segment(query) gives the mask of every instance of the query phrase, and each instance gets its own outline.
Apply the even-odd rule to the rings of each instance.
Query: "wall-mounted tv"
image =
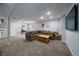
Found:
[[[65,29],[74,31],[75,29],[75,31],[78,30],[78,5],[74,5],[68,14],[65,19]]]

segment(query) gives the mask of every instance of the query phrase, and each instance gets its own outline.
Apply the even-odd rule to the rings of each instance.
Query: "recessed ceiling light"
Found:
[[[52,15],[51,17],[50,15],[50,19],[53,19]]]
[[[41,15],[40,19],[44,19],[43,15],[42,17]]]
[[[51,12],[48,11],[46,14],[47,15],[51,15]]]

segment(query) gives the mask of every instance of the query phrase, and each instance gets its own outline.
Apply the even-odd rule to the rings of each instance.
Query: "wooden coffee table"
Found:
[[[49,41],[49,39],[50,35],[43,34],[39,34],[38,36],[37,34],[37,40],[38,40],[48,43]]]

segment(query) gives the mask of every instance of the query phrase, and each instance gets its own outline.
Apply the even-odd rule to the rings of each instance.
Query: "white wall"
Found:
[[[22,25],[25,25],[26,27],[26,31],[30,31],[35,29],[31,28],[33,27],[34,21],[27,21],[26,19],[26,21],[22,19],[17,20],[19,19],[15,19],[11,18],[10,27],[10,36],[15,36],[19,35],[17,36],[21,35],[21,29]],[[27,24],[30,24],[29,30]]]
[[[79,56],[79,32],[74,32],[66,30],[66,36],[67,44],[69,47],[73,55]]]
[[[18,21],[14,22],[11,21],[10,28],[10,36],[16,36],[16,35],[21,33],[20,30],[21,22],[20,21],[16,22]]]
[[[33,26],[35,30],[42,30],[49,31],[53,31],[51,32],[56,31],[56,33],[58,29],[59,33],[60,33],[62,26],[61,20],[59,20],[61,19],[57,20],[45,21],[37,22],[31,25]],[[44,25],[43,29],[42,26],[40,25],[44,24]]]
[[[37,22],[33,24],[35,30],[41,30],[50,31],[54,32],[52,31],[58,31],[56,30],[60,29],[60,20],[53,20],[51,21],[47,21]],[[42,26],[40,25],[44,24],[44,28],[42,28]]]
[[[36,22],[31,24],[31,28],[30,31],[34,31],[41,30],[41,23]]]
[[[73,55],[78,56],[79,56],[79,31],[72,31],[66,30],[66,40],[67,44],[71,51]],[[78,18],[79,16],[79,11],[78,12]],[[79,7],[77,8],[79,9]],[[78,19],[79,21],[79,18]],[[78,23],[78,25],[79,25],[79,24]]]
[[[56,33],[59,28],[60,30],[60,20],[51,20],[53,21],[49,21],[44,23],[45,24],[45,28],[44,26],[43,30],[50,31],[56,31]]]
[[[30,21],[26,21],[25,23],[25,21],[21,19],[22,20],[15,19],[11,19],[10,28],[11,32],[10,30],[10,35],[13,36],[15,36],[21,33],[21,26],[24,24],[26,27],[26,31],[28,31],[27,26],[27,24],[30,24],[29,32],[30,31],[42,30],[51,31],[57,31],[58,30],[60,34],[62,26],[61,20],[55,20],[44,22],[40,22]],[[42,23],[46,24],[45,25],[45,27],[43,29],[41,26]]]

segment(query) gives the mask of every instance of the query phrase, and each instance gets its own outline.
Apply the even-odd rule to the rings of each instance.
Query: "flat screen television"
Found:
[[[65,19],[65,29],[74,31],[75,29],[75,31],[78,30],[78,5],[74,5],[68,14]]]

